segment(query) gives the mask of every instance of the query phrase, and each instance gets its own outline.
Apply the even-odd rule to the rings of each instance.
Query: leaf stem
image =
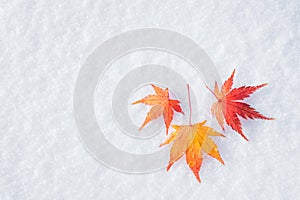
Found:
[[[206,84],[206,88],[214,95],[216,99],[219,99],[216,95],[212,89],[210,89]]]
[[[190,108],[189,119],[189,125],[191,125],[192,110],[190,96],[190,88],[189,84],[187,84],[188,96],[189,110]]]

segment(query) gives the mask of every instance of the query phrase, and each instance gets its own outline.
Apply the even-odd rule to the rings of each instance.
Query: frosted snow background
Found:
[[[300,65],[300,4],[299,0],[283,1],[186,1],[117,1],[113,0],[99,1],[25,1],[0,1],[0,99],[1,103],[0,116],[0,199],[168,199],[297,199],[300,195],[299,135],[300,125],[299,103]],[[168,173],[163,170],[148,174],[136,175],[117,172],[98,163],[85,149],[81,143],[73,116],[72,100],[75,81],[82,64],[91,51],[104,41],[115,35],[131,30],[146,27],[164,28],[182,33],[195,41],[204,49],[216,66],[224,81],[235,67],[237,71],[234,86],[252,85],[268,82],[269,86],[260,90],[246,101],[251,104],[265,115],[275,117],[277,121],[242,121],[245,132],[251,142],[246,142],[237,134],[227,128],[226,138],[218,141],[219,148],[226,165],[222,166],[214,160],[209,158],[205,161],[201,170],[202,183],[198,184],[192,173],[181,159]],[[132,144],[125,141],[119,148],[130,148]],[[149,151],[141,146],[137,145],[137,151]],[[204,111],[203,119],[208,115],[209,107]],[[213,97],[209,96],[208,101],[213,102]],[[114,73],[120,75],[116,69]],[[133,61],[129,58],[128,63]]]

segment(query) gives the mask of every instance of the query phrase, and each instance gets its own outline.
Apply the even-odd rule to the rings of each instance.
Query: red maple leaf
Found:
[[[214,91],[207,87],[214,95],[216,97],[217,101],[212,105],[211,110],[212,114],[216,116],[217,121],[224,131],[224,119],[229,126],[234,130],[238,132],[242,137],[248,141],[247,137],[243,133],[241,123],[238,117],[239,116],[245,119],[255,119],[255,118],[268,120],[272,120],[275,118],[270,118],[263,115],[258,112],[248,104],[241,101],[246,98],[250,97],[250,95],[260,88],[265,86],[268,84],[263,84],[256,86],[242,86],[238,88],[232,88],[234,75],[235,73],[235,69],[230,77],[224,83],[220,90],[216,81],[215,84]]]

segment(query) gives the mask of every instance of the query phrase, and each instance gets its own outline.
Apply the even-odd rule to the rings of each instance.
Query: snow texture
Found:
[[[0,5],[0,180],[0,199],[207,199],[297,199],[300,195],[299,180],[300,172],[299,146],[300,114],[299,110],[300,58],[300,0],[210,1],[195,0],[189,1],[174,0],[158,1],[143,0],[139,1],[121,0],[84,1],[80,0],[66,1],[1,0]],[[85,149],[81,143],[73,115],[73,91],[77,75],[87,56],[100,44],[113,36],[129,30],[146,27],[152,27],[172,30],[188,36],[195,41],[204,49],[216,66],[223,81],[229,76],[235,67],[237,71],[234,86],[261,84],[265,82],[270,83],[247,100],[259,111],[268,116],[275,117],[276,121],[242,121],[245,133],[251,141],[247,142],[227,127],[226,138],[218,140],[220,151],[225,162],[225,166],[210,158],[206,159],[201,170],[202,184],[198,183],[183,159],[174,165],[167,174],[165,170],[139,175],[122,173],[104,166],[95,160]],[[164,138],[163,133],[156,143],[149,143],[148,150],[146,141],[131,143],[127,139],[117,141],[118,137],[107,132],[107,137],[119,147],[131,151],[142,152],[155,151],[156,144]],[[124,59],[128,70],[135,62],[143,63],[142,55],[131,55]],[[118,72],[118,63],[108,72],[120,78],[125,71]],[[203,119],[209,115],[209,106],[200,106],[203,111]],[[103,90],[97,90],[95,95],[98,103],[101,99]],[[213,102],[213,96],[207,96],[209,104]],[[135,123],[140,125],[141,119],[136,117]],[[106,83],[115,81],[106,76]],[[98,110],[96,115],[101,119],[102,112]],[[187,77],[194,73],[186,71]],[[209,92],[202,88],[203,93]]]

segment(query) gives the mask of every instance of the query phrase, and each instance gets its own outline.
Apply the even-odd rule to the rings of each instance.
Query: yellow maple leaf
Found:
[[[171,133],[169,137],[159,146],[162,146],[174,142],[170,150],[170,158],[169,163],[167,167],[167,172],[173,164],[185,154],[186,154],[186,161],[188,165],[193,172],[198,181],[201,182],[199,174],[203,159],[203,153],[205,153],[212,157],[216,159],[224,165],[224,161],[222,159],[217,146],[214,142],[209,136],[220,136],[225,137],[224,135],[216,131],[212,127],[205,126],[206,120],[202,122],[194,124],[191,123],[191,113],[192,111],[190,99],[190,91],[189,84],[187,84],[189,105],[190,110],[189,123],[188,125],[172,125],[172,128],[176,130]]]
[[[170,151],[170,157],[169,164],[166,170],[169,170],[172,165],[186,153],[186,161],[190,168],[193,172],[199,182],[201,182],[199,174],[200,168],[202,164],[203,156],[203,152],[204,152],[224,164],[224,162],[221,157],[216,144],[214,142],[209,136],[220,136],[224,137],[224,135],[216,131],[212,128],[204,125],[206,123],[206,119],[205,121],[198,123],[190,125],[171,125],[176,130],[171,133],[169,138],[159,146],[169,144],[174,141]]]

